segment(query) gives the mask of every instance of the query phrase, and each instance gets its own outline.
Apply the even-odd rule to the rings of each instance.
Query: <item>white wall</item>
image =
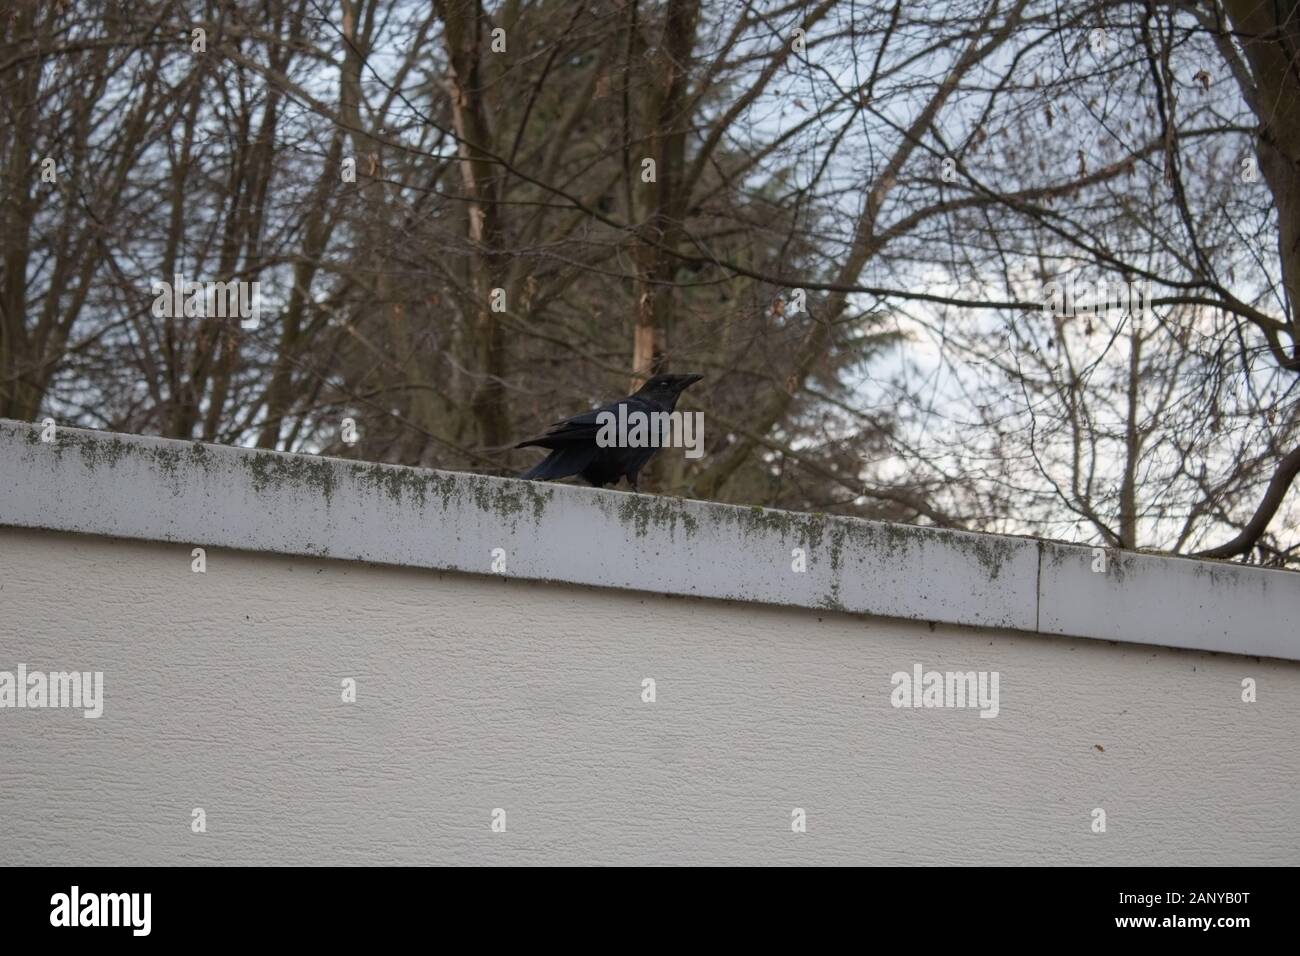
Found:
[[[103,670],[106,697],[101,719],[61,710],[0,710],[0,864],[293,863],[501,863],[1300,864],[1300,666],[1294,662],[846,614],[208,547],[206,574],[191,572],[190,542],[163,543],[0,526],[0,669]],[[919,662],[933,669],[1000,671],[1000,715],[982,720],[974,710],[898,710],[890,706],[890,675]],[[793,807],[807,809],[807,833],[790,832]],[[1241,702],[1241,680],[1258,681],[1258,702]],[[339,699],[345,676],[359,684],[356,704]],[[206,810],[208,833],[190,832],[194,807]],[[657,680],[657,702],[640,701],[643,677]],[[490,813],[507,810],[507,832],[491,832]],[[1096,807],[1107,813],[1107,833],[1090,832]]]

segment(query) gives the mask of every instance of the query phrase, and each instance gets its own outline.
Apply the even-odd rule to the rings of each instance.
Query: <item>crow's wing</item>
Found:
[[[553,450],[540,462],[518,477],[528,480],[550,480],[579,474],[591,466],[599,451],[594,444],[587,446],[575,445]]]
[[[602,413],[609,412],[617,416],[619,405],[626,405],[629,413],[636,411],[650,413],[663,410],[658,404],[635,396],[629,396],[577,416],[553,424],[543,436],[519,443],[514,447],[519,448],[534,446],[554,449],[582,444],[594,445],[600,428],[599,417]]]

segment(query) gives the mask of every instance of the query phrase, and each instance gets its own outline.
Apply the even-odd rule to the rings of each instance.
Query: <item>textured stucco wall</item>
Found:
[[[105,671],[104,715],[92,720],[68,710],[0,711],[0,864],[255,863],[941,863],[1300,864],[1300,663],[873,617],[804,608],[709,600],[209,547],[206,574],[191,572],[190,544],[138,541],[0,526],[0,666]],[[890,675],[918,663],[939,670],[997,670],[1000,674],[1000,716],[982,720],[974,710],[898,710],[890,706]],[[790,832],[793,807],[807,810],[807,833]],[[356,678],[358,701],[341,702],[340,680]],[[1242,703],[1241,680],[1255,678],[1260,699]],[[194,807],[206,811],[208,833],[190,832]],[[644,677],[657,680],[655,704],[640,701]],[[507,810],[507,832],[491,832],[491,811]],[[1096,807],[1107,813],[1107,833],[1090,831]]]

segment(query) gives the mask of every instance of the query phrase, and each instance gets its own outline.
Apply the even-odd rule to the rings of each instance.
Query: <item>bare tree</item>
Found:
[[[1293,300],[1300,278],[1293,14],[1250,4],[961,0],[935,13],[890,0],[700,3],[696,0],[338,0],[85,2],[21,5],[0,23],[0,200],[0,414],[224,442],[509,474],[523,463],[511,440],[670,367],[707,373],[687,401],[707,410],[707,456],[699,463],[661,455],[649,487],[704,497],[1292,564],[1300,546],[1292,488],[1300,463],[1295,390],[1300,354]],[[261,323],[159,308],[155,287],[179,274],[199,282],[260,283]],[[1062,308],[1054,289],[1141,291],[1115,308]]]

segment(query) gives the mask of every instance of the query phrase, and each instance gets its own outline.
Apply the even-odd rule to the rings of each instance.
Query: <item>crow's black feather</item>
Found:
[[[658,412],[673,412],[681,391],[702,377],[698,375],[660,375],[651,379],[634,394],[585,413],[555,423],[541,436],[520,442],[515,448],[540,447],[550,449],[550,455],[519,477],[530,480],[552,480],[577,475],[597,487],[616,483],[624,476],[636,490],[639,473],[659,449],[655,447],[601,447],[596,443],[600,429],[599,416],[606,411],[618,416],[620,405],[626,406],[628,416],[637,411],[648,415]]]

